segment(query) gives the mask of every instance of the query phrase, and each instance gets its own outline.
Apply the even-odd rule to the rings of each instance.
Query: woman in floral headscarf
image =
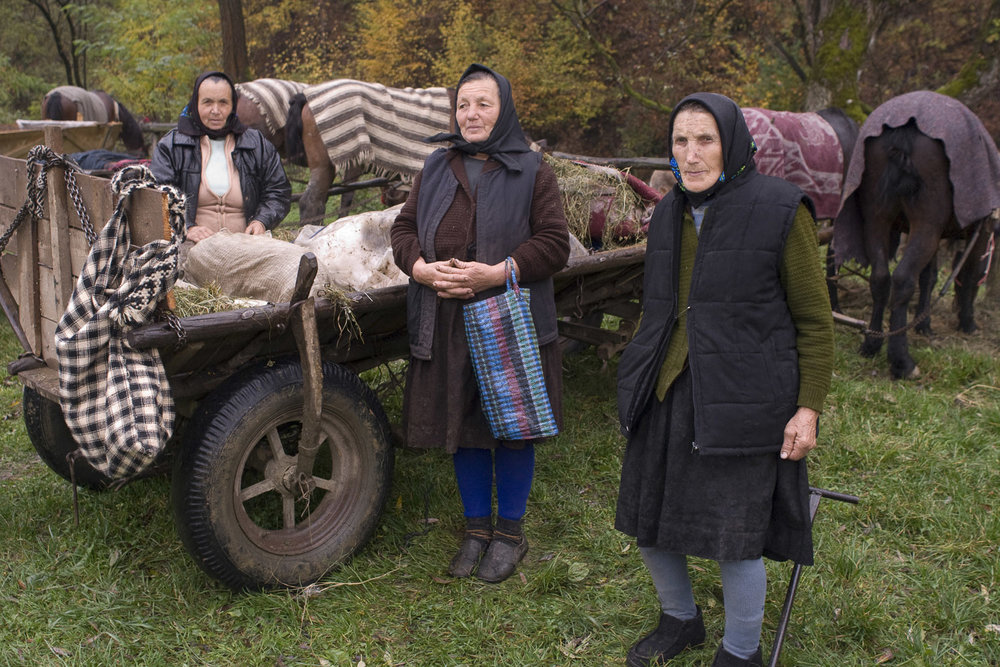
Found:
[[[670,118],[670,161],[678,183],[656,208],[649,228],[641,325],[618,364],[618,406],[622,429],[628,439],[623,465],[615,528],[635,537],[661,602],[658,628],[631,647],[626,664],[635,667],[661,663],[706,639],[701,610],[694,602],[687,566],[688,555],[719,561],[727,624],[713,666],[761,666],[760,638],[767,581],[762,557],[812,564],[812,548],[805,455],[816,445],[817,422],[832,376],[833,334],[827,290],[818,259],[811,203],[794,184],[756,172],[753,157],[756,148],[737,103],[721,95],[700,92],[681,101]]]
[[[483,411],[467,344],[462,313],[463,303],[496,295],[505,289],[505,258],[512,256],[519,282],[531,290],[530,308],[538,337],[546,387],[557,422],[561,423],[561,356],[557,338],[555,306],[551,276],[565,265],[569,251],[569,238],[555,174],[528,145],[517,118],[508,80],[485,66],[472,64],[463,74],[456,89],[456,120],[460,133],[436,135],[431,141],[451,141],[451,148],[437,150],[427,160],[391,230],[391,240],[396,264],[410,276],[407,305],[411,355],[404,394],[403,418],[408,446],[422,448],[444,448],[452,457],[466,522],[465,535],[448,569],[454,577],[474,576],[493,583],[509,578],[529,547],[521,526],[534,471],[534,441],[499,441],[492,436]],[[498,517],[493,525],[494,479]]]

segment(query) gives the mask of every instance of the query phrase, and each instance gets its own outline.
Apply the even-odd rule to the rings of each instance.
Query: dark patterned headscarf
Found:
[[[484,142],[468,142],[458,133],[441,133],[428,138],[428,142],[450,141],[455,149],[473,155],[479,153],[490,155],[509,168],[518,164],[512,158],[508,158],[508,154],[525,153],[531,150],[519,122],[513,101],[511,85],[505,77],[485,66],[478,64],[471,64],[460,78],[456,91],[458,91],[469,76],[476,72],[486,72],[496,81],[499,91],[500,113],[489,137]]]
[[[213,139],[220,139],[230,134],[242,134],[246,129],[237,116],[236,109],[238,94],[234,84],[230,77],[222,72],[215,71],[204,73],[198,77],[195,83],[192,95],[187,105],[182,111],[177,124],[178,131],[188,136],[197,137],[206,135]],[[201,84],[208,78],[219,78],[225,80],[230,86],[232,97],[233,109],[224,126],[219,130],[212,130],[203,124],[198,113],[198,97]]]
[[[684,195],[690,204],[695,207],[701,206],[706,200],[724,190],[740,175],[756,170],[753,157],[757,148],[740,108],[733,100],[723,95],[712,93],[695,93],[684,98],[676,107],[670,118],[670,141],[668,149],[671,168]],[[684,187],[680,171],[672,151],[672,141],[674,122],[679,110],[683,110],[686,102],[695,102],[709,111],[714,118],[719,130],[723,153],[723,172],[717,182],[705,191],[696,193],[687,191]]]

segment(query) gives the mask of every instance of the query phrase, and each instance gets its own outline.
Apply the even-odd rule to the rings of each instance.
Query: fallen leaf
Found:
[[[447,585],[453,582],[453,579],[445,578],[440,577],[432,575],[432,581],[439,584]]]
[[[895,657],[893,652],[889,649],[885,649],[881,655],[876,659],[876,664],[883,664],[887,662],[892,661]]]

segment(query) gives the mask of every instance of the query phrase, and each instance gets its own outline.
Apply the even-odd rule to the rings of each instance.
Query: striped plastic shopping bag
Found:
[[[500,440],[526,440],[558,435],[558,429],[545,386],[537,337],[529,306],[530,290],[518,286],[512,258],[506,259],[507,289],[503,294],[465,305],[463,311],[466,333],[484,411],[494,437]]]

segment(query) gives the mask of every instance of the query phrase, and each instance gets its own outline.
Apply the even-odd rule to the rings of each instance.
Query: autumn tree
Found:
[[[222,49],[222,70],[236,81],[244,81],[250,76],[243,8],[241,0],[218,0],[220,18]]]
[[[24,0],[25,4],[41,15],[49,30],[55,51],[65,70],[65,84],[86,88],[88,84],[87,59],[87,50],[85,46],[90,34],[87,18],[98,7],[103,7],[103,3],[99,3],[94,0]]]

